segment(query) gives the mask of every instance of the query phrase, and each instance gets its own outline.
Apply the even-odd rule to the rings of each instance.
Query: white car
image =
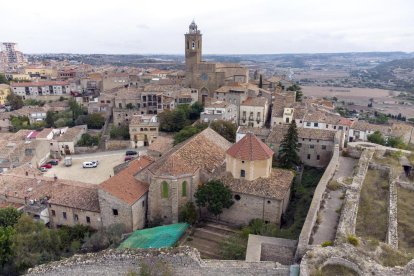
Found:
[[[85,168],[93,168],[97,167],[97,163],[90,161],[86,162],[83,162],[82,167]]]
[[[94,160],[89,162],[96,164],[96,166],[99,165],[99,161],[98,160]]]

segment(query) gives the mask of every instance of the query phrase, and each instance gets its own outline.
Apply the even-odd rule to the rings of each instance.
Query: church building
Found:
[[[248,83],[249,77],[248,69],[237,64],[206,62],[202,61],[202,35],[194,21],[190,24],[188,33],[185,34],[185,53],[186,75],[186,86],[193,88],[198,89],[199,93],[199,101],[203,103],[207,97],[213,98],[215,91],[222,86],[227,85],[231,85],[243,83]]]
[[[253,219],[261,219],[267,222],[280,224],[281,215],[285,212],[289,202],[291,186],[294,176],[292,172],[288,170],[276,168],[272,168],[272,159],[274,152],[264,143],[252,133],[247,133],[242,139],[231,147],[226,152],[226,174],[220,180],[232,190],[234,204],[228,209],[224,209],[219,219],[226,222],[238,225],[246,225]]]

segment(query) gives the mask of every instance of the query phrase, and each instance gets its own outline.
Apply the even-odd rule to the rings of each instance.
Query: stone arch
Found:
[[[182,184],[182,197],[187,197],[187,188],[188,184],[187,186],[187,181],[183,181]]]
[[[208,96],[209,98],[209,90],[205,87],[203,87],[202,89],[201,87],[200,94],[202,104],[206,103],[205,102],[205,100]]]

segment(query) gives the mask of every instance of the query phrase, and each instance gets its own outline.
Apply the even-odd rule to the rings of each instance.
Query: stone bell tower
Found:
[[[197,64],[201,62],[202,52],[202,34],[193,20],[191,24],[189,26],[189,32],[185,34],[185,55],[186,69],[187,73],[192,71],[195,64]]]

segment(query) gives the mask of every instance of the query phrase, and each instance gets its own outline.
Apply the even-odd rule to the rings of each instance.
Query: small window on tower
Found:
[[[196,42],[192,41],[192,50],[196,49],[195,48],[195,43]]]

